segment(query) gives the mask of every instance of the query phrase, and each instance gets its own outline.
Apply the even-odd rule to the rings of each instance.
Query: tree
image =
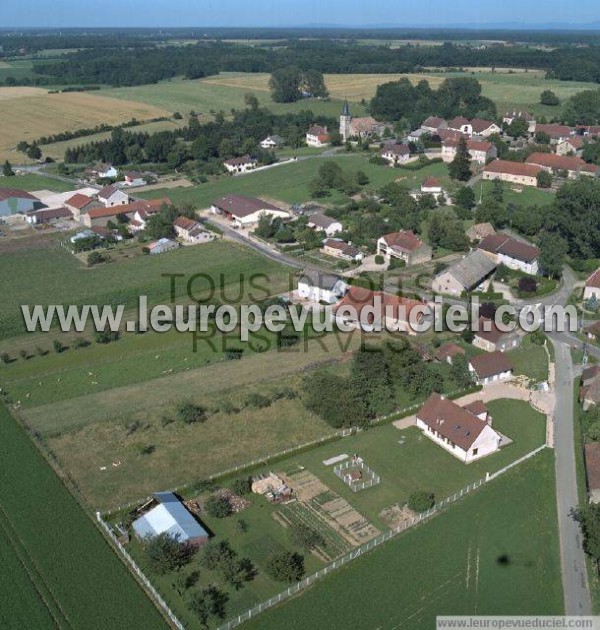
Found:
[[[8,177],[16,176],[15,175],[15,173],[10,162],[6,160],[3,166],[3,176]]]
[[[463,137],[460,138],[455,157],[449,165],[448,170],[451,178],[461,181],[468,181],[471,176],[471,171],[470,167],[471,161],[471,157],[467,145],[466,139]]]
[[[506,129],[507,133],[514,138],[519,138],[521,137],[526,138],[528,135],[528,124],[526,120],[520,119],[514,119],[510,125]]]
[[[600,123],[600,92],[596,89],[594,90],[585,90],[577,93],[568,100],[564,108],[563,117],[567,124],[572,125],[596,125]]]
[[[207,413],[205,408],[190,401],[181,401],[176,406],[176,413],[179,419],[186,424],[202,423],[206,421],[207,417]]]
[[[189,609],[195,614],[202,626],[208,628],[208,622],[212,616],[223,619],[226,613],[226,605],[229,598],[227,594],[213,586],[209,586],[201,591],[194,593],[190,598],[188,605]]]
[[[548,106],[556,106],[560,104],[560,100],[553,91],[549,90],[544,90],[540,95],[540,104]]]
[[[467,210],[471,210],[475,205],[475,195],[471,187],[465,186],[460,186],[456,191],[453,198],[456,205]]]
[[[207,513],[214,518],[226,518],[232,514],[232,510],[230,502],[225,496],[219,495],[213,495],[206,500],[204,507]]]
[[[162,575],[170,571],[181,568],[190,562],[196,551],[196,547],[188,542],[180,542],[177,537],[173,537],[167,533],[163,533],[145,540],[145,554],[149,565],[152,571],[158,574]]]
[[[26,154],[30,159],[37,160],[41,159],[42,155],[42,153],[39,147],[37,146],[30,146],[27,150]]]
[[[543,188],[551,188],[553,180],[552,175],[549,171],[542,169],[537,176],[537,181],[538,187]]]
[[[202,554],[200,558],[200,564],[205,568],[212,571],[218,570],[220,566],[236,558],[237,554],[232,548],[228,540],[224,540],[218,541],[213,539],[208,541],[203,547]]]
[[[433,493],[429,493],[421,490],[418,490],[411,493],[408,500],[408,507],[415,512],[420,513],[427,511],[433,506],[435,502]]]
[[[293,543],[298,546],[309,551],[317,547],[321,547],[325,546],[325,539],[320,533],[307,525],[301,524],[290,527],[290,536]]]
[[[302,73],[299,68],[291,66],[284,68],[279,68],[272,73],[269,81],[269,85],[273,101],[283,103],[290,103],[300,100],[302,97],[301,85],[302,81]]]
[[[537,286],[537,282],[535,278],[531,276],[524,276],[519,279],[518,285],[518,289],[521,294],[532,294],[536,292]]]
[[[251,493],[252,478],[248,476],[249,477],[242,477],[235,480],[232,486],[233,492],[237,495],[242,496]]]
[[[287,551],[279,551],[271,554],[268,558],[266,564],[266,572],[275,580],[286,582],[295,582],[300,580],[304,574],[304,557],[300,554]]]
[[[600,504],[589,504],[579,513],[578,517],[581,524],[584,540],[584,548],[586,552],[594,562],[596,567],[596,572],[598,572],[600,559]]]
[[[543,273],[552,277],[560,277],[567,252],[567,243],[560,235],[550,232],[543,232],[539,243],[541,251],[539,262]]]

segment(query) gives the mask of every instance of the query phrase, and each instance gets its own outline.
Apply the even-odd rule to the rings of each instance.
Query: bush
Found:
[[[26,360],[29,358],[29,355],[27,351],[23,349],[21,350],[20,350],[19,354],[21,358],[21,359]]]
[[[65,347],[60,341],[55,339],[54,341],[53,339],[53,348],[54,352],[58,353],[62,353],[65,349]]]
[[[377,254],[374,260],[376,262],[374,263],[379,265],[384,264],[385,260],[384,256],[379,254]]]
[[[182,543],[165,532],[153,538],[147,542],[145,550],[147,560],[152,572],[162,575],[168,572],[182,567],[190,562],[196,550],[194,546],[187,543]]]
[[[177,405],[176,412],[179,419],[186,424],[192,424],[200,422],[205,422],[207,418],[207,413],[205,408],[190,401],[183,401]]]
[[[204,508],[209,515],[215,518],[226,518],[232,514],[232,509],[229,500],[225,497],[216,495],[212,495],[205,503]]]
[[[391,270],[405,267],[406,266],[406,262],[405,260],[392,257],[389,262],[388,269],[389,270]]]
[[[245,405],[249,407],[259,408],[265,408],[270,406],[271,400],[267,397],[263,395],[256,392],[253,392],[246,397]]]
[[[96,343],[103,344],[107,344],[112,342],[118,340],[120,335],[119,331],[104,330],[102,331],[97,331],[95,334],[95,339]]]
[[[428,493],[424,491],[419,490],[411,493],[408,500],[408,507],[415,512],[420,513],[425,512],[433,506],[435,502],[433,493]]]
[[[301,554],[284,551],[272,553],[267,560],[266,565],[266,572],[275,580],[287,582],[295,582],[300,580],[304,574],[304,558]]]
[[[0,360],[5,364],[9,364],[11,360],[10,356],[9,354],[5,352],[0,355]]]
[[[92,266],[105,262],[106,259],[105,259],[104,255],[97,251],[93,251],[88,255],[87,260],[87,265]]]
[[[520,278],[518,284],[518,288],[519,292],[524,293],[535,293],[537,286],[537,282],[534,277],[525,276]]]
[[[74,340],[73,344],[74,348],[82,348],[86,347],[90,345],[90,342],[83,338],[79,337]]]
[[[251,477],[244,477],[236,479],[233,483],[232,489],[235,494],[240,496],[248,494],[251,492],[251,486],[252,482]]]

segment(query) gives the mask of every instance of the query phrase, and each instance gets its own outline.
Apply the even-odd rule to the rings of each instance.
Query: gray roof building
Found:
[[[444,290],[444,284],[448,284],[448,279],[452,285],[452,280],[460,285],[464,291],[469,291],[480,285],[483,281],[493,273],[497,266],[497,264],[480,251],[475,250],[434,278],[433,283],[434,290],[442,292],[450,292]]]

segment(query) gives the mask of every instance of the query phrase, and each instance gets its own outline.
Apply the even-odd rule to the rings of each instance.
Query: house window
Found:
[[[474,448],[476,449],[473,449],[472,454],[474,456],[476,456],[478,453],[478,448]]]

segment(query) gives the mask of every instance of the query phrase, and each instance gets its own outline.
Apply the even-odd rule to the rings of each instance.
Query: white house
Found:
[[[516,331],[508,332],[501,331],[496,325],[494,321],[484,317],[480,317],[478,321],[477,329],[474,334],[472,345],[487,352],[502,352],[519,347],[522,338]]]
[[[468,406],[464,408],[437,393],[432,393],[416,415],[416,426],[423,431],[423,434],[464,463],[469,463],[491,454],[499,450],[503,437],[491,427],[491,420],[485,408],[473,407]]]
[[[474,356],[469,360],[468,369],[479,384],[483,386],[512,378],[514,368],[512,363],[506,354],[498,351],[487,353]]]
[[[356,247],[349,243],[347,243],[340,239],[334,238],[328,238],[323,243],[322,251],[326,254],[335,257],[350,261],[359,262],[363,260],[364,254]]]
[[[582,151],[584,147],[584,141],[582,137],[578,135],[559,141],[555,148],[555,154],[565,156],[573,155],[581,158]]]
[[[142,186],[147,183],[142,174],[136,171],[130,171],[124,174],[124,184],[128,186]]]
[[[488,141],[469,139],[466,141],[468,151],[473,162],[480,164],[485,164],[488,160],[497,158],[497,149],[495,145]],[[446,139],[442,145],[442,159],[446,162],[451,162],[456,156],[459,140],[453,139]]]
[[[330,137],[327,126],[316,125],[312,125],[309,129],[306,134],[306,142],[309,147],[315,147],[317,148],[329,145],[330,141]]]
[[[248,155],[243,156],[230,159],[224,161],[223,164],[228,173],[233,174],[245,173],[255,169],[258,164],[257,160]]]
[[[537,247],[520,241],[500,232],[484,237],[476,247],[498,264],[504,264],[512,269],[519,270],[531,275],[535,275],[539,273],[539,258],[542,251]]]
[[[278,135],[270,135],[264,139],[260,142],[260,146],[264,149],[274,149],[282,147],[285,143],[284,139]]]
[[[257,198],[234,194],[231,194],[214,201],[211,206],[211,212],[214,214],[219,214],[224,216],[232,222],[236,227],[250,227],[257,224],[261,216],[267,215],[273,218],[280,218],[286,220],[291,217],[290,213],[270,203]]]
[[[317,212],[309,216],[307,226],[317,232],[324,232],[330,238],[344,229],[342,223],[321,213]]]
[[[333,304],[338,301],[344,296],[348,289],[348,285],[338,276],[334,274],[330,274],[313,271],[307,271],[299,278],[298,282],[297,293],[300,298],[315,302],[325,302],[329,304]]]
[[[414,265],[429,261],[432,257],[432,249],[424,243],[410,230],[403,230],[398,232],[386,234],[379,238],[377,242],[377,254],[382,256],[389,261],[392,257],[406,261],[406,265]]]
[[[590,275],[586,281],[584,288],[583,297],[584,300],[588,300],[594,298],[600,301],[600,268]]]
[[[455,118],[448,123],[448,129],[461,132],[469,137],[475,135],[486,138],[501,131],[500,127],[492,121],[476,118],[470,120],[460,116]]]
[[[98,192],[98,199],[105,207],[109,207],[128,204],[131,201],[128,195],[120,189],[113,185],[107,185]]]
[[[93,167],[85,169],[85,174],[89,177],[99,179],[106,179],[110,178],[113,179],[118,177],[118,170],[111,164],[99,163]]]
[[[388,161],[389,165],[393,167],[399,164],[404,164],[408,162],[410,158],[410,150],[407,144],[391,143],[384,146],[380,153],[380,157]]]
[[[173,223],[174,230],[178,237],[187,242],[192,243],[198,243],[207,242],[212,239],[211,233],[203,228],[199,223],[191,219],[181,216],[180,216]]]

